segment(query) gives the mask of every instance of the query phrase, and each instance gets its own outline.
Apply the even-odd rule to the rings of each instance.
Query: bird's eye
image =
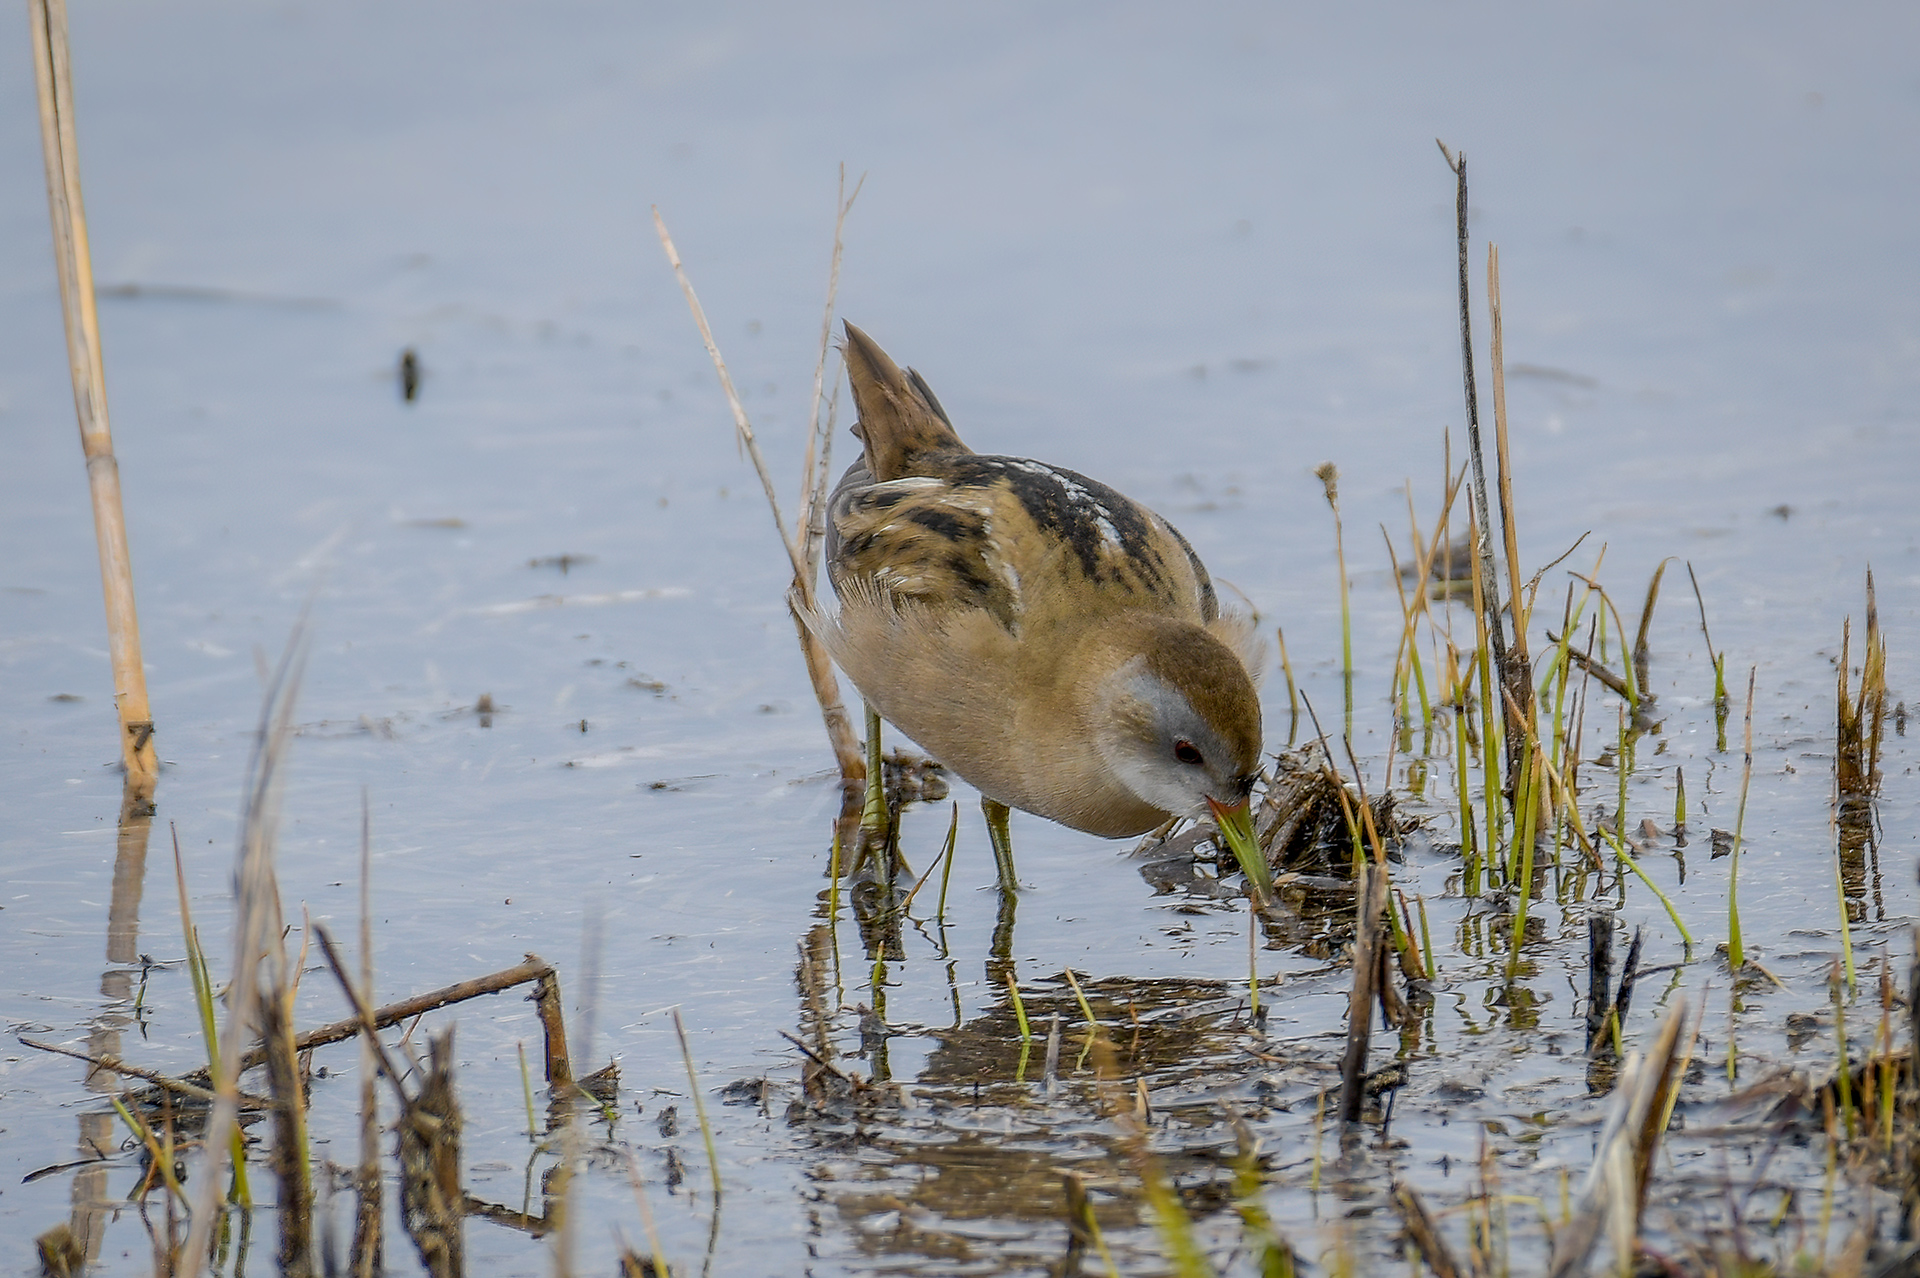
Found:
[[[1174,756],[1179,762],[1189,765],[1199,765],[1203,763],[1203,757],[1200,751],[1191,743],[1184,740],[1179,740],[1174,747]]]

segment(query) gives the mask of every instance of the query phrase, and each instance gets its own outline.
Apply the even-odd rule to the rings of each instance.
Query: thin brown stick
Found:
[[[361,1034],[363,1044],[376,1061],[379,1073],[388,1079],[404,1111],[408,1099],[400,1083],[400,1071],[377,1036],[377,1015],[368,1008],[361,992],[353,983],[324,924],[314,925],[323,955],[355,1012],[351,1022],[353,1033]]]
[[[95,1054],[19,1036],[16,1040],[30,1048],[87,1062],[101,1070],[139,1079],[161,1089],[198,1101],[210,1103],[216,1099],[216,1092],[193,1082],[175,1078],[128,1063],[115,1056]],[[252,1109],[264,1108],[268,1102],[263,1098],[242,1093],[241,1106]]]
[[[515,986],[552,977],[555,971],[545,960],[530,954],[523,963],[496,973],[411,997],[371,1012],[375,1029],[384,1029],[440,1007],[505,990]],[[361,1031],[361,1021],[358,1015],[318,1027],[296,1037],[295,1048],[301,1052],[343,1041]],[[241,1069],[249,1069],[265,1060],[265,1049],[256,1047],[241,1057]],[[354,988],[351,982],[343,976],[343,988]],[[325,931],[316,924],[316,933],[324,938]]]
[[[158,763],[143,665],[119,475],[110,429],[88,236],[82,198],[73,106],[65,0],[30,0],[30,14],[50,213],[76,411],[87,470],[101,570],[122,755],[130,784],[150,789],[157,779]]]

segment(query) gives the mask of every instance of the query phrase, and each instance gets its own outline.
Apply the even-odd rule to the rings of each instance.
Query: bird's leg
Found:
[[[1007,805],[983,796],[981,804],[994,854],[1000,891],[1005,898],[1017,897],[1018,885],[1015,873],[1009,828],[1010,810]]]
[[[1010,811],[1008,806],[983,796],[981,803],[996,862],[999,887],[995,926],[992,934],[987,968],[989,979],[998,984],[1006,984],[1014,975],[1012,952],[1018,896],[1018,887],[1013,861],[1009,825]]]

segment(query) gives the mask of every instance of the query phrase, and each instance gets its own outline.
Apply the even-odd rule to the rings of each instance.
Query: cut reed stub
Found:
[[[419,1091],[408,1098],[398,1122],[403,1222],[431,1278],[457,1278],[464,1273],[463,1233],[464,1196],[460,1186],[460,1138],[462,1121],[453,1087],[453,1032],[452,1027],[429,1040],[429,1066]]]
[[[417,399],[423,374],[418,355],[413,348],[409,347],[403,350],[398,363],[398,382],[403,402],[411,404]]]
[[[1840,817],[1843,827],[1851,820],[1856,824],[1871,824],[1870,805],[1847,800],[1869,800],[1878,791],[1880,780],[1879,762],[1886,711],[1886,641],[1880,629],[1872,571],[1866,577],[1866,622],[1858,692],[1851,689],[1851,617],[1843,623],[1842,649],[1837,665],[1836,758],[1836,786],[1842,799]]]

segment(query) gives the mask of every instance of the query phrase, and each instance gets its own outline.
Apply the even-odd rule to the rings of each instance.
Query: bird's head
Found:
[[[1211,814],[1237,857],[1257,879],[1249,805],[1261,753],[1261,713],[1253,680],[1236,654],[1202,626],[1158,621],[1145,625],[1137,647],[1103,678],[1097,698],[1101,720],[1097,735],[1101,752],[1114,775],[1143,801],[1174,816],[1195,817]]]

